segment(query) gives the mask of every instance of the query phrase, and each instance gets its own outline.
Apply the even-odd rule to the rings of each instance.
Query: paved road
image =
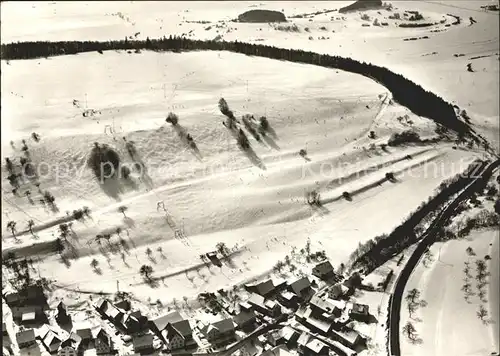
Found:
[[[389,327],[389,356],[400,356],[401,354],[399,334],[400,336],[400,314],[403,295],[406,284],[411,274],[425,252],[435,241],[439,229],[453,214],[455,210],[461,202],[467,199],[477,189],[481,187],[481,183],[488,179],[496,168],[500,165],[500,160],[497,160],[492,163],[485,162],[473,177],[465,177],[463,178],[471,181],[454,200],[446,206],[434,220],[431,225],[425,232],[421,241],[413,253],[408,260],[407,263],[397,278],[393,292],[389,302],[389,319],[388,323]]]

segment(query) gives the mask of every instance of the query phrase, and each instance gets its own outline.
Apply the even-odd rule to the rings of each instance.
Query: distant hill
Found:
[[[352,4],[345,7],[339,9],[338,11],[339,13],[343,13],[360,10],[366,10],[371,9],[378,8],[382,7],[382,0],[358,0]]]
[[[258,9],[254,10],[250,10],[238,16],[238,22],[255,23],[260,23],[281,22],[287,22],[286,17],[284,14],[278,11],[268,10],[263,10]]]

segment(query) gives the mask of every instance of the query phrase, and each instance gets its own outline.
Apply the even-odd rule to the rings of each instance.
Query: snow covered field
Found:
[[[445,180],[485,153],[478,150],[453,149],[451,143],[381,148],[392,133],[415,128],[423,138],[434,136],[435,124],[390,101],[388,89],[362,76],[324,68],[222,52],[152,53],[109,52],[2,62],[2,157],[20,158],[21,139],[27,139],[33,161],[42,170],[41,188],[53,192],[59,212],[44,211],[35,188],[31,190],[34,205],[25,196],[13,197],[8,186],[2,187],[2,211],[4,219],[16,221],[20,239],[13,239],[5,225],[2,234],[2,253],[10,251],[37,259],[40,273],[68,290],[115,293],[117,283],[142,301],[159,299],[165,303],[226,287],[270,274],[274,265],[295,247],[302,248],[310,237],[314,250],[324,250],[334,265],[346,262],[358,244],[392,230]],[[41,40],[100,40],[155,37],[185,34],[188,38],[235,40],[342,55],[388,67],[468,111],[474,128],[498,147],[498,13],[483,12],[479,1],[443,1],[439,2],[393,1],[394,11],[368,10],[369,18],[389,22],[389,27],[363,26],[359,13],[341,14],[333,12],[289,20],[300,28],[298,32],[281,31],[270,25],[228,22],[251,8],[283,9],[287,17],[345,6],[349,1],[332,2],[276,2],[261,4],[252,2],[198,2],[91,2],[37,3],[9,2],[1,4],[2,43]],[[484,256],[493,238],[484,234],[471,241],[453,241],[441,249],[440,260],[427,269],[419,269],[409,283],[420,287],[429,306],[421,311],[426,328],[417,328],[424,342],[419,345],[402,344],[404,355],[445,355],[453,343],[454,355],[489,353],[496,347],[487,329],[498,332],[498,321],[485,326],[475,316],[476,305],[466,304],[459,289],[461,268],[452,270],[458,277],[450,278],[448,264],[462,264],[469,242]],[[85,163],[94,142],[110,144],[130,165],[123,138],[133,142],[147,168],[150,181],[136,181],[137,187],[100,187]],[[216,104],[223,96],[238,118],[245,113],[267,117],[275,133],[260,143],[250,138],[253,154],[242,152],[231,134],[221,123],[224,119]],[[92,220],[73,223],[74,236],[70,240],[78,255],[65,266],[49,246],[58,235],[57,219],[85,205],[92,209]],[[118,226],[127,232],[128,253],[112,253],[94,242],[96,235],[117,231]],[[399,28],[389,14],[415,9],[438,25],[424,28]],[[214,250],[219,241],[234,249],[230,259],[220,268],[205,268],[199,256]],[[199,150],[199,155],[184,144],[180,132],[164,121],[169,111],[179,114],[181,129],[191,134]],[[151,265],[160,284],[152,289],[138,273],[143,264]],[[321,193],[323,208],[315,210],[305,203],[304,195],[315,188]],[[390,171],[396,173],[397,183],[374,184]],[[35,221],[36,238],[26,231],[29,218]],[[96,116],[82,118],[82,109],[96,109]],[[185,238],[176,238],[172,224],[184,231]],[[448,13],[462,17],[462,24],[446,26],[455,20]],[[29,139],[32,131],[42,135],[39,144]],[[498,239],[491,260],[498,265]],[[99,274],[89,266],[94,258],[99,262]],[[299,149],[307,149],[309,161],[298,155]],[[352,192],[352,202],[342,198],[343,191]],[[492,293],[489,299],[492,309],[499,298]],[[170,218],[156,205],[162,200]],[[412,124],[396,119],[407,115]],[[472,63],[473,73],[466,71],[466,63]],[[128,208],[124,215],[118,211],[120,205]],[[403,41],[412,36],[428,39]],[[372,129],[378,138],[367,138]],[[464,309],[462,317],[452,308]],[[469,25],[471,15],[478,23]],[[470,328],[477,333],[469,339]],[[2,180],[7,175],[2,165]]]
[[[412,319],[408,318],[406,304],[402,309],[402,318],[413,321],[418,334],[419,342],[410,343],[405,336],[401,335],[403,355],[442,355],[446,354],[461,355],[487,355],[498,350],[499,345],[498,332],[498,268],[495,268],[495,258],[498,254],[498,231],[489,230],[485,231],[474,231],[468,239],[435,244],[430,250],[435,260],[426,265],[420,264],[410,279],[406,289],[418,288],[421,292],[421,299],[427,301],[427,306],[419,308]],[[471,265],[471,274],[475,275],[474,259],[482,259],[487,255],[492,256],[493,260],[488,265],[488,270],[491,274],[488,278],[489,295],[485,296],[490,314],[484,322],[478,318],[477,313],[482,303],[477,294],[477,290],[474,280],[471,286],[475,294],[466,301],[462,289],[464,274],[464,262],[469,261]],[[465,252],[470,246],[478,257],[471,257]]]

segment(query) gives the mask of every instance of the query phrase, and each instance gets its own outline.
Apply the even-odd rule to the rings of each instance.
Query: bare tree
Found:
[[[152,250],[148,247],[145,252],[145,253],[149,258],[151,256],[152,252]]]
[[[82,209],[83,215],[84,215],[89,218],[90,218],[91,210],[86,206],[85,205]]]
[[[216,248],[218,252],[225,256],[228,252],[229,250],[224,242],[220,242],[216,244]]]
[[[153,272],[153,268],[149,265],[142,265],[139,272],[140,272],[140,275],[147,280],[151,280],[151,275]]]
[[[467,255],[470,257],[476,256],[476,254],[473,249],[469,246],[466,250]]]
[[[7,228],[10,229],[11,233],[13,237],[16,237],[16,231],[17,233],[16,224],[18,224],[14,221],[9,221],[7,224]]]
[[[171,112],[170,112],[167,117],[165,121],[173,125],[174,126],[176,126],[178,123],[179,118],[178,117],[175,113]]]
[[[33,220],[31,219],[27,221],[29,222],[27,224],[28,228],[28,231],[34,236],[35,236],[33,230],[33,228],[35,224]]]
[[[417,303],[409,302],[408,301],[407,306],[408,312],[411,318],[413,317],[413,313],[417,310],[418,305]]]
[[[64,224],[60,224],[59,227],[60,236],[66,240],[68,236],[69,232],[69,228],[67,224],[63,223]]]
[[[484,321],[487,316],[488,316],[488,312],[487,311],[483,305],[481,305],[480,304],[479,309],[476,314],[481,321]]]
[[[94,260],[93,258],[90,264],[93,269],[97,269],[97,268],[99,264],[98,259],[97,261],[94,257]]]
[[[33,200],[31,198],[31,192],[30,190],[26,190],[24,193],[24,194],[27,198],[30,203],[33,204]]]
[[[118,208],[118,212],[122,213],[124,216],[125,218],[126,216],[125,211],[129,210],[128,209],[126,206],[121,206]]]
[[[409,303],[417,303],[419,298],[420,298],[420,292],[418,289],[414,288],[409,291],[408,292],[405,298],[405,300]]]
[[[417,336],[416,330],[414,326],[411,322],[407,322],[404,326],[403,328],[403,332],[409,340],[413,341],[416,340]]]

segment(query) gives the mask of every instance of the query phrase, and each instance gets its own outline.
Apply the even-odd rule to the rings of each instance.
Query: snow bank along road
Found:
[[[405,286],[410,276],[418,262],[429,246],[433,244],[439,228],[444,222],[450,218],[457,207],[461,202],[469,198],[473,192],[477,191],[485,181],[487,181],[494,171],[500,164],[500,159],[490,163],[484,162],[480,171],[479,176],[462,178],[470,181],[466,188],[461,192],[459,196],[446,206],[436,218],[424,234],[422,240],[408,260],[404,268],[398,277],[394,289],[390,302],[389,325],[389,355],[394,356],[401,356],[399,334],[400,336],[400,315],[402,299]]]

